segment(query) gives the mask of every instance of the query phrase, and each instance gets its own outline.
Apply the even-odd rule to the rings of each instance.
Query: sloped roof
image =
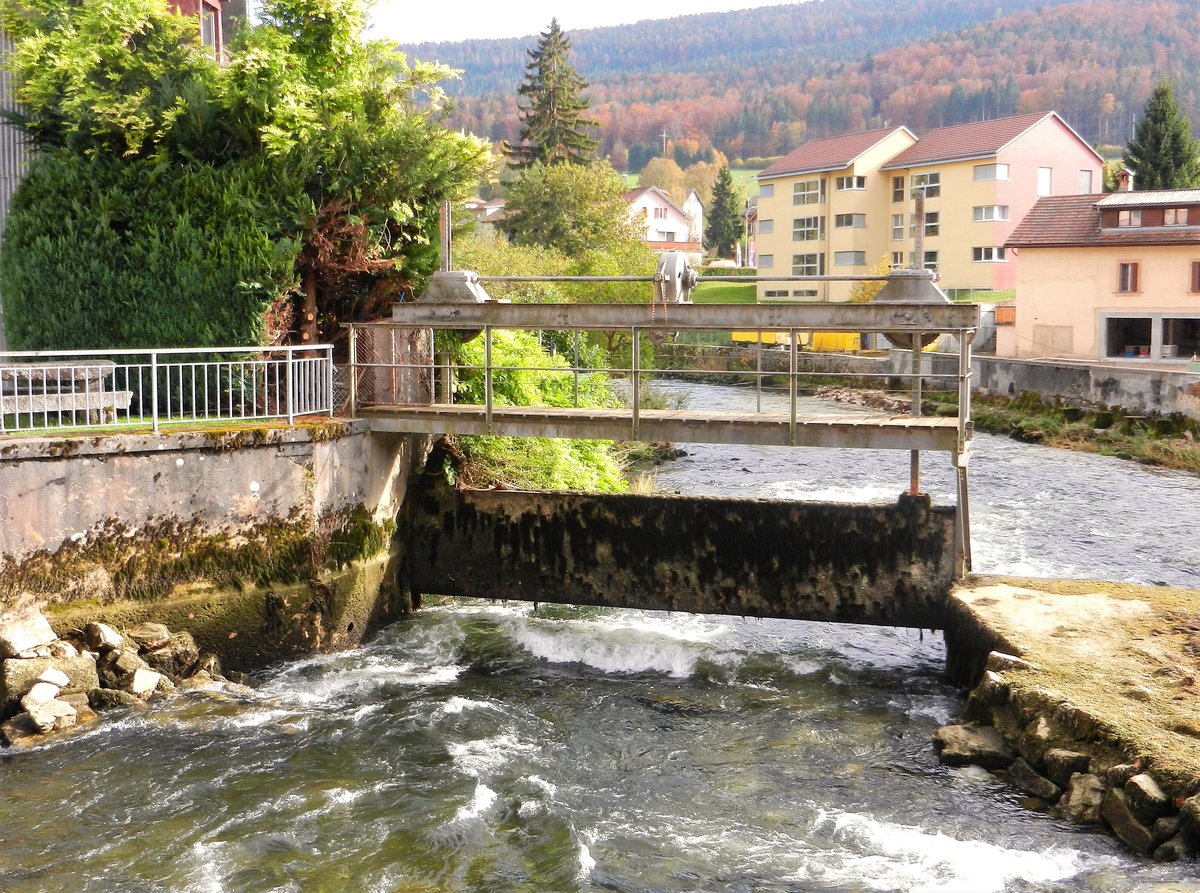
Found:
[[[1200,205],[1200,189],[1184,189],[1182,190],[1158,190],[1118,192],[1106,196],[1096,204],[1102,208],[1164,207]]]
[[[897,131],[912,132],[903,126],[878,129],[807,141],[759,173],[758,180],[800,173],[812,173],[845,169],[862,154],[888,136]]]
[[[1041,197],[1006,241],[1006,246],[1019,248],[1132,246],[1137,245],[1200,245],[1200,229],[1171,227],[1143,227],[1120,229],[1100,229],[1100,208],[1109,206],[1106,197],[1094,195],[1072,195]],[[1198,193],[1196,201],[1200,202],[1200,191],[1190,191]]]
[[[891,170],[944,162],[993,157],[1010,143],[1047,118],[1054,118],[1102,163],[1102,158],[1059,116],[1054,112],[1039,112],[992,120],[937,128],[928,132],[913,145],[882,166],[881,170]]]
[[[672,200],[667,192],[656,186],[650,185],[651,186],[640,187],[627,191],[622,194],[622,198],[628,203],[632,203],[640,198],[645,194],[653,192],[667,205],[686,217],[686,213]]]

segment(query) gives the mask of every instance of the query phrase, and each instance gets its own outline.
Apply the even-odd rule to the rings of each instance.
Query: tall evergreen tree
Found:
[[[1122,155],[1122,163],[1135,173],[1135,188],[1139,190],[1192,188],[1200,184],[1200,144],[1193,138],[1189,120],[1179,109],[1170,83],[1165,78],[1158,83],[1146,105],[1132,140],[1128,143]]]
[[[505,151],[516,167],[525,168],[537,163],[587,163],[592,159],[600,143],[589,134],[589,129],[597,126],[597,122],[581,117],[591,104],[582,94],[589,84],[569,62],[571,44],[554,18],[534,49],[529,51],[525,79],[518,89],[520,97],[518,114],[522,122],[520,135],[521,145],[505,145]]]
[[[734,253],[734,247],[742,233],[742,219],[739,198],[728,167],[722,165],[712,189],[712,205],[706,216],[705,229],[703,243],[705,248],[720,257],[726,257]]]

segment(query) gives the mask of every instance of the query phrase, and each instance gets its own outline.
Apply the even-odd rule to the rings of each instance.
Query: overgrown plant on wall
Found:
[[[439,202],[464,196],[480,177],[489,157],[485,145],[442,126],[443,96],[438,83],[452,73],[442,66],[412,63],[383,41],[364,42],[365,0],[265,0],[261,24],[243,28],[230,43],[227,63],[219,66],[199,44],[196,22],[172,13],[164,0],[0,0],[0,11],[17,46],[10,62],[24,114],[16,122],[41,151],[14,199],[0,261],[7,320],[14,344],[23,348],[129,347],[311,341],[336,337],[340,321],[374,318],[397,296],[418,287],[436,265],[435,227]]]

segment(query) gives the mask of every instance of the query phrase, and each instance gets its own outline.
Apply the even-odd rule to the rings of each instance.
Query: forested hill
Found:
[[[602,152],[635,169],[661,150],[663,132],[669,134],[681,163],[695,159],[711,145],[735,159],[780,155],[809,138],[901,122],[921,133],[930,127],[1053,108],[1092,143],[1123,143],[1158,77],[1170,77],[1183,110],[1200,127],[1200,4],[1194,0],[994,0],[812,0],[807,3],[701,15],[571,32],[569,6],[559,20],[572,39],[575,65],[589,82],[594,115],[601,123]],[[465,71],[462,82],[448,87],[458,98],[453,124],[495,140],[517,138],[516,89],[537,36],[521,39],[407,45],[403,48],[417,59],[442,61]]]

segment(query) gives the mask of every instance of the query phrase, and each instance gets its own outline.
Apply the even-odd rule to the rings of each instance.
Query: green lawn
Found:
[[[716,281],[709,279],[699,284],[692,293],[692,299],[694,303],[703,304],[752,304],[756,302],[756,287],[754,283],[739,282],[731,277],[726,281]]]

